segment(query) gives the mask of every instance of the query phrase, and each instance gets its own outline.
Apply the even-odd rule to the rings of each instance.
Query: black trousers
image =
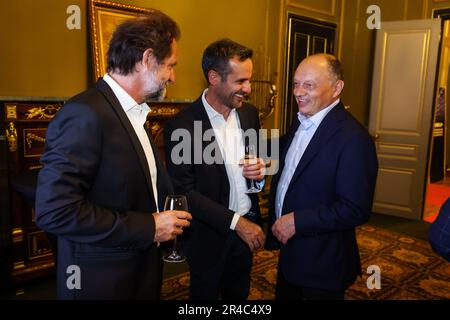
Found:
[[[233,231],[227,238],[223,252],[219,262],[209,270],[200,270],[190,269],[190,300],[216,300],[220,298],[224,300],[244,300],[248,298],[250,287],[250,276],[252,264],[252,254],[247,244]],[[206,251],[204,254],[207,255]]]
[[[278,266],[277,279],[275,294],[275,299],[278,300],[344,300],[345,290],[341,291],[332,291],[318,288],[314,288],[301,286],[288,282],[284,277],[280,269],[280,266]]]

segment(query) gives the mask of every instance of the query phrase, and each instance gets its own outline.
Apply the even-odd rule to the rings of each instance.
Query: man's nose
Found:
[[[242,91],[243,90],[245,94],[250,94],[251,92],[251,83],[249,82],[245,82],[242,87]]]
[[[303,86],[295,86],[293,92],[294,96],[299,97],[304,95],[305,94],[305,90],[301,87]]]
[[[170,72],[169,79],[168,78],[169,83],[175,83],[176,78],[175,71],[173,68]]]

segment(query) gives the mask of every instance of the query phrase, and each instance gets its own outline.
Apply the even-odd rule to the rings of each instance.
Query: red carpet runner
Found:
[[[426,199],[424,216],[424,220],[431,223],[435,220],[438,214],[439,210],[442,205],[450,195],[450,186],[443,184],[428,184],[427,187]]]

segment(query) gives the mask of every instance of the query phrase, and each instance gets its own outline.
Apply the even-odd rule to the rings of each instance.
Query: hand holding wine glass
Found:
[[[157,213],[154,213],[153,215],[155,223],[155,229],[154,242],[165,242],[174,239],[176,235],[182,234],[183,230],[182,228],[189,227],[192,216],[187,211],[179,210],[168,210]]]
[[[170,195],[166,197],[164,209],[166,211],[177,210],[183,212],[183,211],[187,213],[188,208],[187,203],[186,197],[181,195]],[[178,241],[177,240],[177,235],[182,233],[182,227],[186,225],[186,223],[181,223],[184,221],[180,221],[174,226],[180,229],[175,231],[175,236],[173,239],[172,246],[172,250],[170,254],[163,257],[163,260],[167,262],[183,262],[187,259],[178,253],[177,248]],[[186,219],[186,221],[189,226],[189,222]],[[187,218],[188,219],[190,215],[188,214]]]
[[[250,186],[246,193],[257,193],[261,191],[256,185],[255,179],[260,180],[264,177],[261,173],[261,170],[264,166],[261,159],[257,158],[257,154],[256,149],[254,145],[245,145],[245,155],[243,164],[244,168],[243,169],[243,174],[250,182]]]

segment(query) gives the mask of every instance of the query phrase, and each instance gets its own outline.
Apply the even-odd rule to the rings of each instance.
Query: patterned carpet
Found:
[[[351,300],[417,300],[450,299],[450,264],[432,251],[428,242],[406,236],[383,229],[365,225],[357,229],[357,237],[361,255],[363,276],[347,291],[346,299]],[[278,253],[271,251],[260,251],[255,254],[250,295],[249,300],[262,300],[273,299],[276,275]],[[177,276],[167,279],[163,282],[162,296],[163,300],[188,299],[189,273],[183,273]],[[370,275],[366,273],[367,267],[371,265],[378,265],[381,270],[381,289],[369,290],[365,284]]]

